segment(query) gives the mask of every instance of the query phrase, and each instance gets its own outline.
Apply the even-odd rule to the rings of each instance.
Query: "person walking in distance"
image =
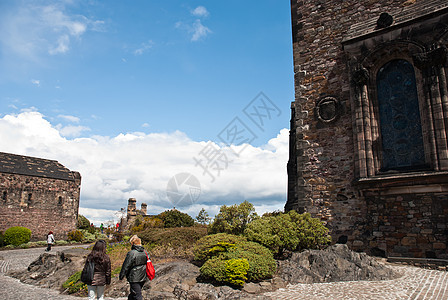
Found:
[[[128,253],[124,261],[119,275],[119,279],[122,280],[125,276],[130,285],[130,293],[127,300],[142,300],[142,288],[147,278],[146,271],[146,267],[147,257],[144,248],[141,243],[141,239],[136,235],[133,235],[130,240],[131,245],[131,249]]]
[[[55,239],[53,235],[53,233],[51,230],[47,235],[47,247],[45,251],[48,252],[52,249],[51,248],[55,241]]]

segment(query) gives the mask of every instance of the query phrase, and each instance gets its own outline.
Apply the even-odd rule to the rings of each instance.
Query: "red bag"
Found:
[[[151,280],[153,280],[155,276],[155,270],[153,265],[148,255],[145,250],[145,253],[147,257],[146,269],[146,273],[147,277]]]

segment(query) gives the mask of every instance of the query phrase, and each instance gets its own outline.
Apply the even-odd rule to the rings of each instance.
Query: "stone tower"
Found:
[[[352,249],[388,256],[447,258],[448,216],[448,147],[447,140],[448,118],[448,2],[444,0],[417,1],[413,0],[328,0],[291,0],[295,87],[295,99],[291,107],[290,156],[288,164],[288,198],[284,209],[308,212],[324,221],[330,229],[334,241],[347,242]]]

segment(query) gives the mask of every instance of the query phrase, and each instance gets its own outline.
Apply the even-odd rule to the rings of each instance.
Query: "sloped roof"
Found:
[[[26,156],[0,152],[0,172],[5,173],[24,175],[41,177],[74,181],[79,175],[79,173],[71,171],[55,160],[51,160]]]
[[[393,10],[389,11],[383,11],[390,14],[393,18],[393,24],[389,27],[381,29],[377,29],[377,18],[370,19],[351,26],[342,42],[342,43],[359,38],[359,37],[371,34],[375,32],[386,31],[397,26],[403,25],[408,22],[415,19],[422,18],[438,13],[443,13],[448,11],[448,0],[426,0],[424,1],[416,1],[414,4]]]

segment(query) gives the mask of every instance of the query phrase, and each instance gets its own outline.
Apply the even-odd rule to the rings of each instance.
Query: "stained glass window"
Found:
[[[392,60],[384,65],[377,73],[377,87],[382,143],[382,166],[381,171],[421,169],[425,167],[424,151],[418,100],[415,75],[413,66],[407,60]]]

